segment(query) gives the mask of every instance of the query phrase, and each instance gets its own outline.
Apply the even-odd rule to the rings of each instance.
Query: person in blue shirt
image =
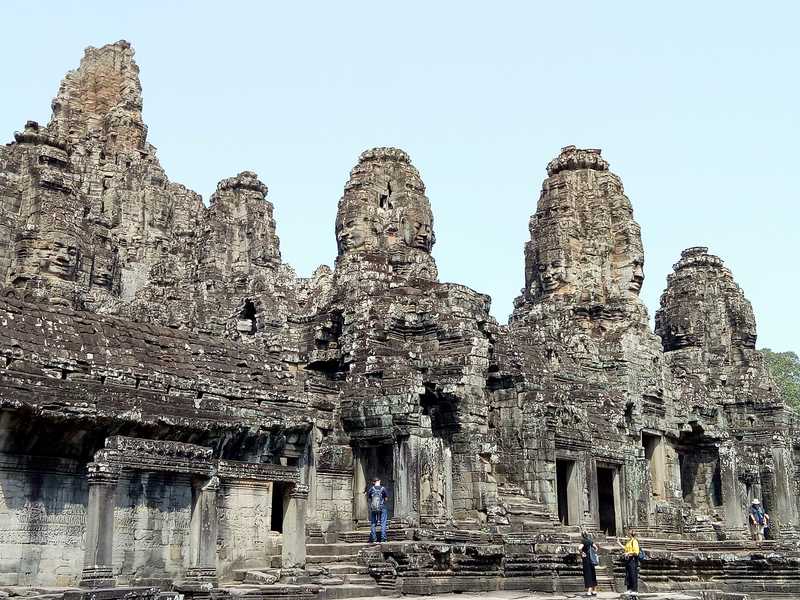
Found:
[[[380,524],[380,541],[383,542],[387,541],[387,532],[386,534],[388,514],[386,503],[388,496],[386,488],[382,486],[380,478],[373,478],[373,484],[366,490],[367,501],[370,517],[370,542],[377,542],[377,534],[376,529],[379,522]]]
[[[749,513],[749,518],[748,520],[753,541],[760,542],[764,540],[764,536],[765,528],[769,526],[769,515],[764,510],[759,500],[756,497],[752,502]]]

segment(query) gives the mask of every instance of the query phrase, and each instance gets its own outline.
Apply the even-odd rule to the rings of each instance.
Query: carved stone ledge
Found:
[[[105,448],[115,450],[167,457],[210,460],[213,454],[212,448],[198,445],[174,441],[153,440],[123,436],[112,436],[105,439]]]
[[[110,486],[116,486],[118,482],[120,473],[120,469],[119,465],[105,462],[92,462],[87,465],[87,478],[90,486],[96,486],[105,485]]]
[[[290,491],[290,497],[295,499],[306,500],[309,494],[309,486],[302,484],[298,484]]]
[[[79,583],[80,587],[93,588],[106,588],[113,587],[115,583],[112,567],[105,565],[93,565],[84,567],[82,571],[81,578]]]
[[[186,568],[185,576],[182,582],[183,585],[210,583],[216,583],[217,577],[217,572],[215,567],[206,567],[196,566]]]

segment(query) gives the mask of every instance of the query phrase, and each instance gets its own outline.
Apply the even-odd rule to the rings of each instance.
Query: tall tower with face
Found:
[[[674,272],[668,276],[667,288],[662,295],[660,308],[656,313],[656,333],[661,337],[665,352],[690,348],[701,349],[704,355],[728,363],[740,363],[756,347],[756,322],[751,304],[735,281],[731,272],[719,257],[708,253],[708,247],[692,247],[683,251],[680,260],[673,266]]]
[[[609,171],[608,164],[601,156],[600,150],[590,149],[586,150],[568,146],[547,166],[548,178],[544,181],[536,212],[528,222],[531,238],[525,248],[526,268],[522,303],[534,303],[550,297],[561,297],[577,302],[602,303],[636,300],[642,285],[644,257],[639,226],[634,220],[631,203],[625,195],[620,178]]]
[[[407,154],[401,150],[393,148],[375,148],[362,153],[357,164],[352,170],[338,207],[336,222],[336,235],[338,252],[337,267],[366,262],[386,263],[395,274],[436,280],[436,267],[431,253],[435,238],[433,230],[433,217],[429,201],[425,194],[425,186]]]

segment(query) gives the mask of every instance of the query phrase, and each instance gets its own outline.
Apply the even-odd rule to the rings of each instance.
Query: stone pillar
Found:
[[[725,527],[733,537],[743,537],[747,526],[747,504],[740,494],[742,486],[739,482],[737,475],[737,454],[735,448],[727,443],[719,446],[719,463],[723,505],[725,513]]]
[[[81,587],[97,588],[114,586],[112,567],[113,535],[115,496],[119,475],[119,468],[105,463],[92,462],[87,466],[89,487],[86,523],[86,536],[84,560],[80,583]]]
[[[394,508],[393,521],[409,525],[414,524],[416,520],[414,496],[415,482],[411,479],[417,474],[416,463],[416,444],[414,438],[406,437],[398,440],[393,447],[393,472],[394,494]]]
[[[369,525],[369,517],[367,504],[364,492],[367,486],[367,475],[365,469],[365,461],[362,448],[354,448],[353,457],[353,478],[352,483],[353,505],[352,518],[357,527],[365,523]]]
[[[217,546],[218,519],[217,508],[217,492],[219,488],[219,480],[215,475],[205,481],[199,480],[194,483],[193,497],[194,503],[191,520],[190,543],[190,554],[192,566],[187,569],[186,579],[208,582],[216,581]]]
[[[322,438],[321,431],[314,425],[309,432],[304,454],[300,461],[300,470],[301,482],[308,487],[308,499],[306,505],[308,525],[318,525],[317,512],[317,455],[320,442]]]
[[[306,560],[306,503],[308,496],[308,487],[302,484],[296,484],[289,493],[289,499],[283,523],[282,568],[304,568]]]
[[[771,448],[774,468],[772,485],[773,493],[773,506],[769,507],[771,520],[774,524],[776,532],[782,537],[797,531],[798,525],[798,516],[793,494],[793,487],[790,480],[793,474],[790,470],[792,462],[789,448],[781,446]]]

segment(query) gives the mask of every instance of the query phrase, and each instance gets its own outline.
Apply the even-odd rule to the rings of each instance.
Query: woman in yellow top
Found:
[[[626,587],[628,595],[638,596],[639,557],[640,553],[640,548],[636,532],[632,527],[628,532],[628,538],[623,546],[617,539],[618,544],[623,547],[626,573]]]

